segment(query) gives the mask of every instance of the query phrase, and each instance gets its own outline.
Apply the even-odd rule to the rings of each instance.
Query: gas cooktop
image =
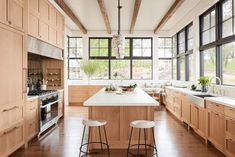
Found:
[[[57,90],[31,90],[33,91],[29,91],[28,96],[40,96],[53,93],[57,92]]]

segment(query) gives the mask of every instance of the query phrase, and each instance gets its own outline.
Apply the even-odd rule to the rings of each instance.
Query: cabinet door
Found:
[[[28,34],[36,38],[39,38],[39,18],[33,14],[31,13],[29,13],[28,16]]]
[[[231,138],[226,138],[226,143],[225,148],[226,154],[230,157],[235,157],[235,140]]]
[[[23,124],[18,126],[14,126],[6,130],[0,134],[0,155],[1,157],[10,155],[10,154],[24,144],[23,126],[23,125]]]
[[[8,13],[8,0],[0,0],[0,22],[5,23],[3,24],[8,24],[8,16],[7,18],[8,14],[7,11]]]
[[[202,108],[199,107],[198,112],[198,131],[201,136],[205,137],[206,133],[206,109]]]
[[[57,39],[57,46],[62,49],[64,48],[64,33],[60,32],[57,31],[57,37],[56,35]]]
[[[64,18],[58,11],[57,14],[56,20],[57,22],[56,21],[57,30],[61,32],[65,31],[64,30]]]
[[[190,103],[188,101],[184,100],[182,100],[182,120],[187,123],[190,123]]]
[[[52,6],[50,6],[50,23],[51,27],[56,28],[56,24],[57,20],[56,21],[57,17],[57,10]]]
[[[45,21],[40,20],[39,27],[39,35],[40,39],[46,42],[50,41],[49,40],[49,27],[48,23],[43,22]]]
[[[221,115],[210,110],[208,112],[208,137],[211,142],[217,146],[215,147],[217,147],[222,150],[224,149],[225,132],[225,120],[224,116]]]
[[[235,137],[235,119],[230,118],[226,118],[225,128],[226,134],[227,135],[232,136],[230,137]]]
[[[195,105],[191,104],[190,111],[191,111],[190,122],[191,127],[195,129],[198,129],[198,117],[199,113],[198,115],[199,110],[198,112],[198,107]]]
[[[39,0],[29,0],[28,2],[28,6],[29,12],[30,12],[36,16],[40,15],[39,14]]]
[[[19,0],[9,0],[9,24],[13,27],[15,28],[23,31],[24,29],[24,5],[23,1]]]
[[[56,34],[57,36],[56,31],[54,28],[50,27],[49,32],[49,39],[50,43],[56,46],[56,41],[57,43]]]
[[[39,2],[39,6],[40,20],[44,21],[45,23],[49,23],[49,14],[50,6],[48,1],[46,0],[40,0]]]
[[[0,106],[9,108],[13,106],[22,106],[23,102],[23,57],[25,52],[24,51],[23,41],[24,37],[23,34],[19,33],[16,31],[12,29],[8,30],[0,27],[0,38],[1,56],[0,60],[1,64],[0,69],[0,73],[3,74],[0,78],[0,85],[1,89],[0,93],[1,97],[0,102]],[[8,105],[10,106],[5,106]]]

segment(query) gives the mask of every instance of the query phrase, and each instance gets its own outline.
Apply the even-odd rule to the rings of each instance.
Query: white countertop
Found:
[[[31,101],[35,99],[38,99],[39,96],[27,96],[27,101]]]
[[[208,97],[204,99],[206,100],[220,104],[224,105],[225,106],[232,107],[230,108],[235,108],[235,99],[230,97]]]
[[[121,94],[111,93],[106,92],[104,88],[103,88],[94,95],[87,100],[82,104],[85,106],[158,106],[159,104],[158,102],[151,97],[145,92],[141,89],[140,88],[136,88],[134,92],[126,93]]]
[[[216,96],[214,97],[206,97],[205,100],[211,101],[222,105],[230,107],[235,108],[235,98],[223,96]],[[187,88],[176,88],[171,86],[167,86],[166,88],[176,90],[174,91],[178,91],[189,95],[195,95],[206,94],[201,92],[195,91],[193,91]],[[215,94],[210,94],[213,95]],[[209,94],[208,92],[207,94]]]

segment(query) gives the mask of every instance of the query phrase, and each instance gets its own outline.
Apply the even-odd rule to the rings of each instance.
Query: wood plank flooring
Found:
[[[79,157],[79,148],[81,141],[83,127],[81,122],[83,118],[88,118],[88,109],[83,107],[67,107],[65,112],[65,118],[59,123],[59,127],[57,128],[50,134],[45,138],[40,141],[34,139],[30,144],[28,149],[20,149],[9,157]],[[157,122],[157,126],[155,131],[156,135],[158,154],[159,157],[223,157],[225,156],[213,147],[209,145],[205,145],[203,140],[199,137],[192,131],[187,132],[187,127],[180,122],[175,119],[170,113],[165,111],[165,108],[160,111],[155,111],[155,119]],[[111,150],[111,157],[126,157],[126,150]],[[101,154],[99,155],[95,154],[90,157],[104,157],[108,155],[104,154]]]

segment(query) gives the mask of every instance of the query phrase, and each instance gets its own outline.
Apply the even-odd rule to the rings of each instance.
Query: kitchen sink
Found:
[[[205,103],[204,98],[209,97],[216,97],[216,96],[208,94],[193,95],[189,95],[191,94],[187,95],[187,100],[192,104],[197,105],[203,108],[205,108]]]
[[[203,99],[207,97],[216,97],[216,96],[208,94],[204,95],[193,95],[195,96]]]

